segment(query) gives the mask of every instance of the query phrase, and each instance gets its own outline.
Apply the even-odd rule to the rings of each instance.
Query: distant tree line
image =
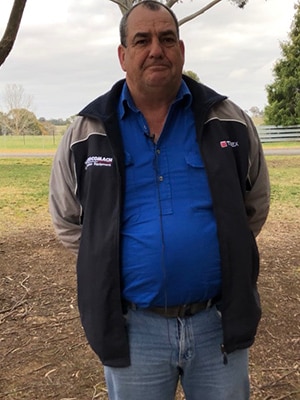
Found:
[[[6,113],[0,112],[0,135],[38,135],[49,134],[47,127],[44,124],[39,122],[33,112],[23,108],[18,109],[13,109]]]
[[[59,118],[57,119],[50,119],[46,120],[45,118],[39,118],[40,123],[41,122],[45,122],[46,121],[51,124],[57,126],[63,126],[68,125],[74,120],[74,116],[73,116],[66,119]]]
[[[69,125],[74,118],[73,116],[65,120],[63,119],[53,119],[47,120],[44,118],[37,118],[35,114],[30,110],[32,106],[32,97],[26,94],[22,86],[22,85],[11,84],[6,86],[3,96],[3,101],[5,105],[6,112],[0,110],[0,135],[51,135],[55,134],[55,126]]]
[[[20,108],[22,109],[12,109],[9,113],[5,113],[0,111],[0,135],[24,135],[22,136],[31,135],[54,135],[56,130],[56,126],[67,126],[73,121],[73,117],[65,119],[50,119],[48,120],[42,117],[38,119],[34,113],[26,109]]]

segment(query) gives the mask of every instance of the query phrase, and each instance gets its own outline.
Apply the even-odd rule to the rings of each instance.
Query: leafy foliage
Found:
[[[268,104],[265,110],[266,123],[274,125],[282,125],[286,126],[291,125],[296,125],[300,124],[300,1],[295,6],[296,11],[289,35],[289,40],[280,44],[281,48],[282,57],[275,63],[273,71],[274,78],[274,82],[266,86],[268,100]]]
[[[200,78],[199,77],[195,72],[190,70],[185,70],[187,71],[183,71],[183,75],[184,74],[188,76],[198,82],[200,82]]]
[[[230,0],[231,2],[236,4],[236,6],[237,4],[239,8],[242,8],[247,4],[248,0]]]
[[[6,122],[7,134],[14,135],[41,135],[42,133],[41,127],[35,115],[31,112],[26,109],[11,109],[7,115]]]

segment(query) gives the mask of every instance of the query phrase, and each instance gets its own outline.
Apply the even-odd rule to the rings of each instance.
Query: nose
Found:
[[[154,58],[161,58],[163,55],[163,47],[158,38],[153,38],[151,42],[149,54],[149,57]]]

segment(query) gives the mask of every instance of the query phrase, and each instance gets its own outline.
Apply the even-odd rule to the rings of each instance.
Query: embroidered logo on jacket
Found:
[[[221,140],[220,145],[223,148],[230,147],[234,148],[239,146],[239,143],[238,142],[226,141],[222,141]]]
[[[95,156],[89,156],[85,162],[85,169],[87,169],[92,166],[99,167],[110,167],[112,166],[113,158],[109,157]]]

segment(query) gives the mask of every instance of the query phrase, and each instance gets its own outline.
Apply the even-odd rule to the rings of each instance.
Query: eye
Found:
[[[172,36],[167,36],[162,38],[161,37],[161,42],[164,46],[169,47],[170,47],[176,44],[177,40]]]
[[[135,45],[142,45],[146,44],[147,41],[145,39],[141,39],[137,41],[136,40]]]
[[[140,39],[136,39],[133,43],[133,46],[142,47],[147,45],[149,41],[147,38],[138,38]]]

